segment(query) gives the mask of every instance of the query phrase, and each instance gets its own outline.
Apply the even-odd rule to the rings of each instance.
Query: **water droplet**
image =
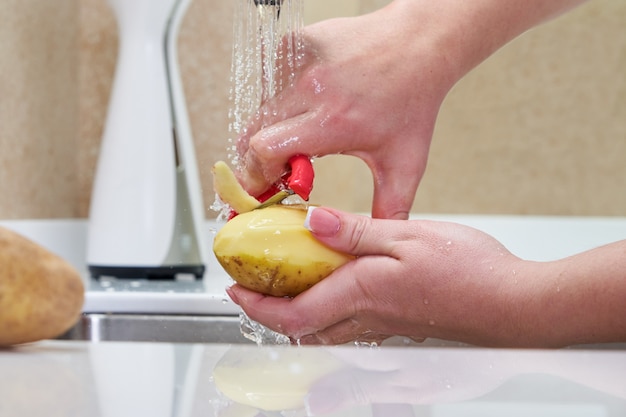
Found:
[[[378,343],[374,342],[359,341],[355,341],[354,344],[356,347],[361,348],[374,348],[378,347]]]

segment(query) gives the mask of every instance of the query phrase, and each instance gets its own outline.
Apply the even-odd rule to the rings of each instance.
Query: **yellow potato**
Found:
[[[84,286],[79,273],[64,260],[15,232],[0,227],[0,346],[7,346],[56,337],[68,330],[78,319],[84,302]]]
[[[251,211],[237,216],[225,224],[215,237],[213,249],[218,260],[229,275],[239,284],[254,291],[273,296],[295,296],[311,287],[326,277],[337,268],[349,261],[354,257],[335,251],[320,242],[303,226],[307,211],[301,206],[274,205],[267,208]]]

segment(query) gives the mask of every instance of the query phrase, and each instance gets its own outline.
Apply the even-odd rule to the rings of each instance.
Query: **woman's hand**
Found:
[[[347,154],[357,156],[366,162],[373,173],[375,190],[372,212],[374,217],[406,219],[413,201],[416,189],[424,171],[436,117],[443,99],[455,80],[448,71],[446,59],[434,43],[427,23],[411,20],[398,5],[392,5],[375,13],[359,17],[330,20],[304,28],[305,56],[302,65],[296,69],[295,80],[277,96],[264,104],[238,141],[238,150],[243,171],[241,180],[250,193],[258,195],[283,174],[287,161],[292,155],[301,154],[317,157],[332,154]]]
[[[528,263],[511,254],[496,240],[477,230],[453,223],[372,219],[324,208],[316,208],[309,215],[309,227],[320,241],[344,252],[356,255],[357,259],[345,265],[316,285],[293,299],[268,297],[247,290],[235,284],[228,292],[251,318],[301,343],[338,344],[350,341],[379,342],[394,334],[419,340],[430,337],[484,345],[526,345],[517,316],[529,305],[523,301],[529,297],[533,276],[527,273]]]
[[[584,0],[478,0],[467,2],[456,0],[396,0],[385,8],[359,17],[329,20],[304,28],[305,55],[293,79],[276,97],[264,103],[238,141],[238,152],[241,163],[241,180],[247,190],[255,195],[262,193],[283,174],[289,158],[297,154],[319,157],[331,154],[348,154],[361,158],[372,171],[374,183],[372,214],[375,218],[406,219],[425,168],[436,119],[442,102],[453,85],[462,77],[503,45],[524,31],[578,4]]]
[[[251,318],[302,343],[339,344],[350,341],[379,342],[392,335],[406,336],[414,339],[435,338],[488,346],[542,347],[559,347],[576,344],[618,342],[626,342],[626,305],[623,298],[626,293],[626,239],[562,259],[548,262],[525,261],[513,255],[491,236],[472,228],[454,223],[414,220],[385,220],[350,214],[327,208],[315,208],[309,213],[308,226],[316,238],[331,247],[358,257],[294,299],[267,297],[235,285],[228,292]]]

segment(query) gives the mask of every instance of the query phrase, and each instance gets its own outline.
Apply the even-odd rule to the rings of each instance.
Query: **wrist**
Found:
[[[551,294],[553,286],[556,293],[560,290],[553,277],[559,273],[554,271],[551,263],[520,260],[514,268],[514,278],[504,277],[505,289],[507,296],[508,304],[506,317],[511,325],[510,330],[511,344],[515,346],[540,348],[557,347],[562,346],[560,330],[554,326],[555,312],[545,308],[551,304]]]
[[[626,305],[623,298],[626,289],[624,253],[626,246],[626,241],[622,241],[552,262],[535,263],[534,270],[535,284],[532,290],[526,320],[529,326],[534,326],[538,341],[542,341],[545,347],[558,347],[582,344],[618,342],[626,340],[626,322],[623,318],[626,313]]]

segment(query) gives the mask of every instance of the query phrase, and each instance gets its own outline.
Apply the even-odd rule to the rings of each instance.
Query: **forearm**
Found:
[[[405,33],[417,35],[417,40],[426,36],[438,50],[447,63],[453,83],[457,81],[500,48],[524,32],[569,10],[585,2],[586,0],[460,0],[396,0],[389,6],[387,11],[405,22],[404,28]]]
[[[626,342],[626,240],[588,251],[559,261],[544,263],[531,263],[526,273],[529,284],[524,292],[520,294],[520,323],[524,323],[525,328],[520,329],[520,334],[529,334],[538,344],[557,347],[575,344],[617,342]]]

